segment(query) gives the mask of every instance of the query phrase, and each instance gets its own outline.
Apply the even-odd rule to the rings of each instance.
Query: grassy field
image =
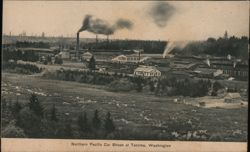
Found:
[[[212,140],[235,141],[247,141],[247,107],[230,109],[214,108],[201,108],[189,105],[173,103],[174,97],[156,97],[152,95],[146,95],[142,93],[130,92],[126,93],[110,92],[106,90],[104,86],[98,86],[74,82],[54,80],[45,79],[38,76],[31,76],[16,74],[2,73],[2,96],[8,100],[16,101],[17,100],[24,103],[28,102],[29,97],[32,92],[35,92],[46,109],[50,108],[54,103],[60,113],[60,119],[70,119],[75,121],[80,113],[86,111],[90,117],[97,108],[103,117],[109,110],[113,118],[117,129],[121,134],[120,139],[140,139],[169,140],[169,133],[176,137],[171,140]],[[189,138],[190,131],[192,135],[195,132],[206,132],[204,136],[199,138]],[[191,127],[182,127],[182,124],[190,124]]]

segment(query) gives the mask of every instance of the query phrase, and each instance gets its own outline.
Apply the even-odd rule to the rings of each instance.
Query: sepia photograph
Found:
[[[2,40],[1,101],[1,139],[63,139],[86,140],[139,141],[220,142],[228,142],[247,143],[248,130],[248,95],[249,57],[249,1],[59,1],[27,1],[3,0]],[[144,147],[143,144],[130,143],[130,147]],[[146,147],[163,147],[158,144],[147,144]]]

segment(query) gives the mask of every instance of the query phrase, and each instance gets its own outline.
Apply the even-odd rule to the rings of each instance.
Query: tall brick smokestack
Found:
[[[76,51],[76,57],[78,60],[79,56],[79,34],[81,33],[77,32],[77,38]]]
[[[98,43],[98,35],[96,35],[96,43]]]

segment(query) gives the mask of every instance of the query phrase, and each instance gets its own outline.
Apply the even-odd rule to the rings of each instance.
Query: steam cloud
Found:
[[[82,27],[78,30],[78,32],[87,31],[97,34],[110,35],[114,34],[117,30],[124,29],[131,29],[133,25],[134,24],[130,21],[126,19],[119,19],[113,24],[112,25],[106,21],[98,18],[94,19],[92,15],[86,15],[83,21]]]
[[[174,13],[175,12],[175,8],[173,6],[166,2],[158,2],[154,4],[149,12],[149,14],[153,19],[155,23],[158,27],[162,27],[161,28],[166,26],[168,21]]]
[[[186,41],[169,41],[163,53],[163,58],[165,58],[172,50],[176,48],[182,49],[190,42]]]

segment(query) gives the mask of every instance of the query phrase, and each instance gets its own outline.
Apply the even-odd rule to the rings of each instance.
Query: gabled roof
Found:
[[[126,58],[127,61],[127,57],[124,55],[118,55],[120,56],[117,56],[111,60],[114,61],[119,61],[120,59],[118,58]]]
[[[227,99],[241,98],[241,95],[238,93],[226,93],[228,94],[224,97]]]
[[[83,52],[83,56],[91,56],[93,55],[89,52],[85,52],[84,54]]]
[[[152,66],[141,66],[137,68],[136,67],[135,71],[148,72],[155,72],[153,71],[161,72],[154,67]]]

